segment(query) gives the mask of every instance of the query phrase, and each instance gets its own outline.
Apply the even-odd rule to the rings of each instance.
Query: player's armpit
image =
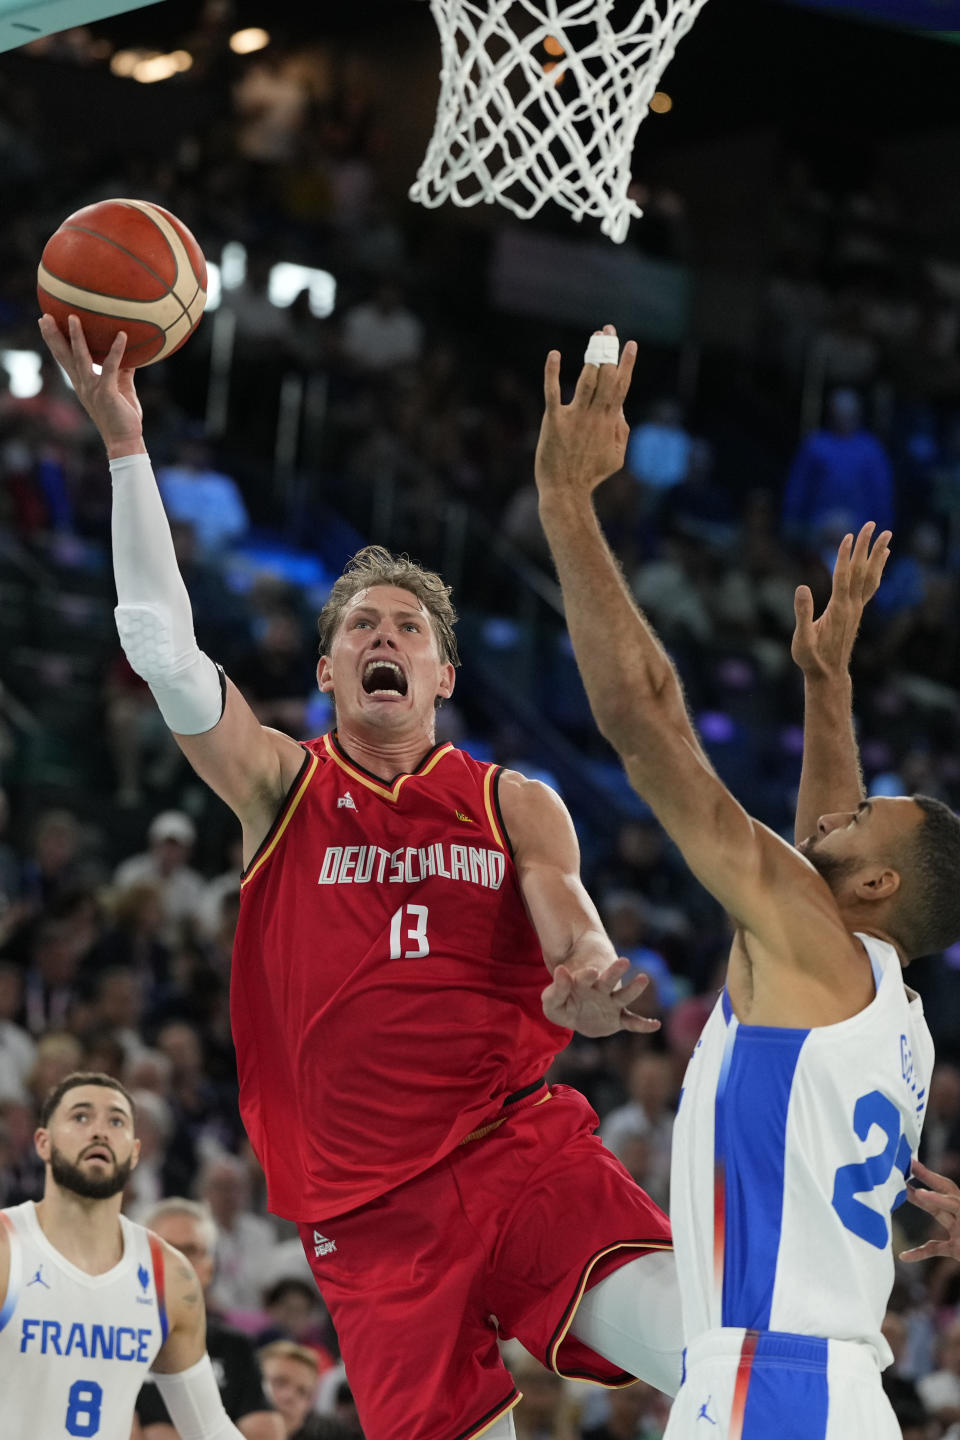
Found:
[[[845,970],[837,964],[845,948],[852,951],[855,944],[844,925],[827,884],[796,849],[744,810],[709,765],[705,765],[680,733],[663,732],[655,770],[646,754],[624,756],[628,778],[648,803],[694,874],[766,956],[832,981]]]
[[[548,786],[509,770],[500,775],[498,796],[503,819],[513,851],[522,898],[541,945],[547,967],[552,974],[557,964],[580,961],[607,966],[617,958],[594,904],[580,880],[580,849],[572,821],[562,799]]]
[[[248,863],[272,825],[284,798],[303,764],[304,752],[301,746],[288,736],[262,726],[236,686],[227,678],[224,712],[218,724],[204,733],[191,735],[175,734],[175,739],[194,770],[240,819],[244,834],[244,864]]]

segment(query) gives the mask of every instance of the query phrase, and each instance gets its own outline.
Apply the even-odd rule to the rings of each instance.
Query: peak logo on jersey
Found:
[[[313,1238],[315,1250],[315,1256],[318,1258],[326,1255],[335,1252],[337,1248],[336,1243],[323,1235],[315,1229],[313,1233]]]
[[[456,808],[455,813],[456,818],[462,822],[470,824],[475,824],[476,822],[469,816]]]
[[[357,806],[350,792],[348,791],[337,799],[337,808],[351,809],[357,812]]]

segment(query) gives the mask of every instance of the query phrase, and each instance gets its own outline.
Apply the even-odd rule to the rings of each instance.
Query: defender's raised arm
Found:
[[[636,359],[636,344],[627,341],[618,364],[584,364],[571,404],[562,405],[559,382],[560,354],[553,350],[546,360],[545,411],[535,464],[541,518],[556,563],[564,597],[568,625],[591,706],[600,731],[623,757],[642,748],[641,736],[651,728],[672,727],[704,759],[687,713],[677,672],[659,640],[638,609],[604,540],[591,499],[594,488],[622,467],[629,431],[622,411]]]
[[[813,597],[808,585],[798,586],[795,596],[796,625],[792,643],[792,657],[804,675],[804,748],[795,824],[795,840],[798,844],[814,834],[820,817],[831,812],[855,811],[865,797],[860,761],[853,725],[850,659],[865,606],[877,590],[889,554],[890,530],[881,532],[870,547],[876,524],[868,522],[855,538],[849,533],[841,542],[834,571],[830,599],[821,616],[815,620]]]
[[[677,844],[694,874],[764,950],[777,955],[777,965],[798,965],[836,983],[822,960],[831,943],[849,946],[829,891],[807,862],[771,830],[748,815],[715,774],[692,727],[677,671],[645,616],[636,605],[602,533],[592,502],[592,490],[622,465],[628,433],[623,410],[637,348],[628,341],[618,363],[584,364],[571,404],[561,404],[558,352],[548,355],[545,378],[545,413],[535,461],[542,523],[557,566],[573,648],[598,727],[620,754],[630,781]],[[791,924],[781,888],[810,910],[803,931]]]

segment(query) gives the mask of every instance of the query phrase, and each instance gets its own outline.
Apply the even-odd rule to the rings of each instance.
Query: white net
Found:
[[[579,220],[588,215],[602,219],[601,230],[617,243],[625,239],[631,219],[642,213],[628,195],[635,134],[680,38],[689,30],[705,0],[505,0],[429,0],[442,42],[441,88],[433,137],[409,196],[430,208],[449,199],[462,206],[497,202],[527,219],[552,198]]]

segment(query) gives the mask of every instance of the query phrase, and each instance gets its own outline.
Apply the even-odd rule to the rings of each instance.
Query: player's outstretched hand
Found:
[[[877,590],[889,553],[891,532],[885,529],[870,545],[876,522],[867,522],[856,537],[848,533],[841,542],[834,571],[830,599],[821,616],[814,621],[812,592],[804,584],[795,591],[795,610],[796,622],[791,651],[794,661],[807,676],[830,677],[846,673],[864,608]]]
[[[542,499],[564,495],[582,497],[589,494],[596,486],[623,466],[629,431],[622,408],[630,384],[637,351],[635,342],[626,342],[618,364],[584,364],[572,400],[566,406],[560,401],[560,353],[552,350],[547,357],[545,371],[545,408],[535,460],[535,478]],[[602,333],[616,336],[615,327],[605,324]]]
[[[908,1185],[907,1194],[910,1201],[934,1217],[947,1233],[900,1254],[900,1260],[914,1262],[943,1255],[960,1261],[960,1189],[954,1182],[930,1169],[917,1160],[912,1161],[912,1175],[931,1188],[923,1189]]]
[[[594,966],[572,971],[563,964],[556,965],[551,982],[542,993],[542,1005],[546,1018],[558,1025],[575,1030],[585,1036],[596,1038],[627,1030],[639,1033],[649,1033],[660,1028],[660,1021],[635,1014],[627,1008],[639,998],[649,984],[649,976],[639,974],[625,986],[621,986],[622,977],[631,968],[628,960],[621,957],[604,968]]]
[[[44,340],[53,356],[66,372],[81,403],[96,426],[111,456],[132,453],[142,449],[142,411],[135,389],[132,369],[121,366],[127,338],[124,332],[119,332],[103,363],[100,375],[96,374],[82,328],[76,315],[69,316],[69,342],[51,315],[43,315],[38,323]]]

